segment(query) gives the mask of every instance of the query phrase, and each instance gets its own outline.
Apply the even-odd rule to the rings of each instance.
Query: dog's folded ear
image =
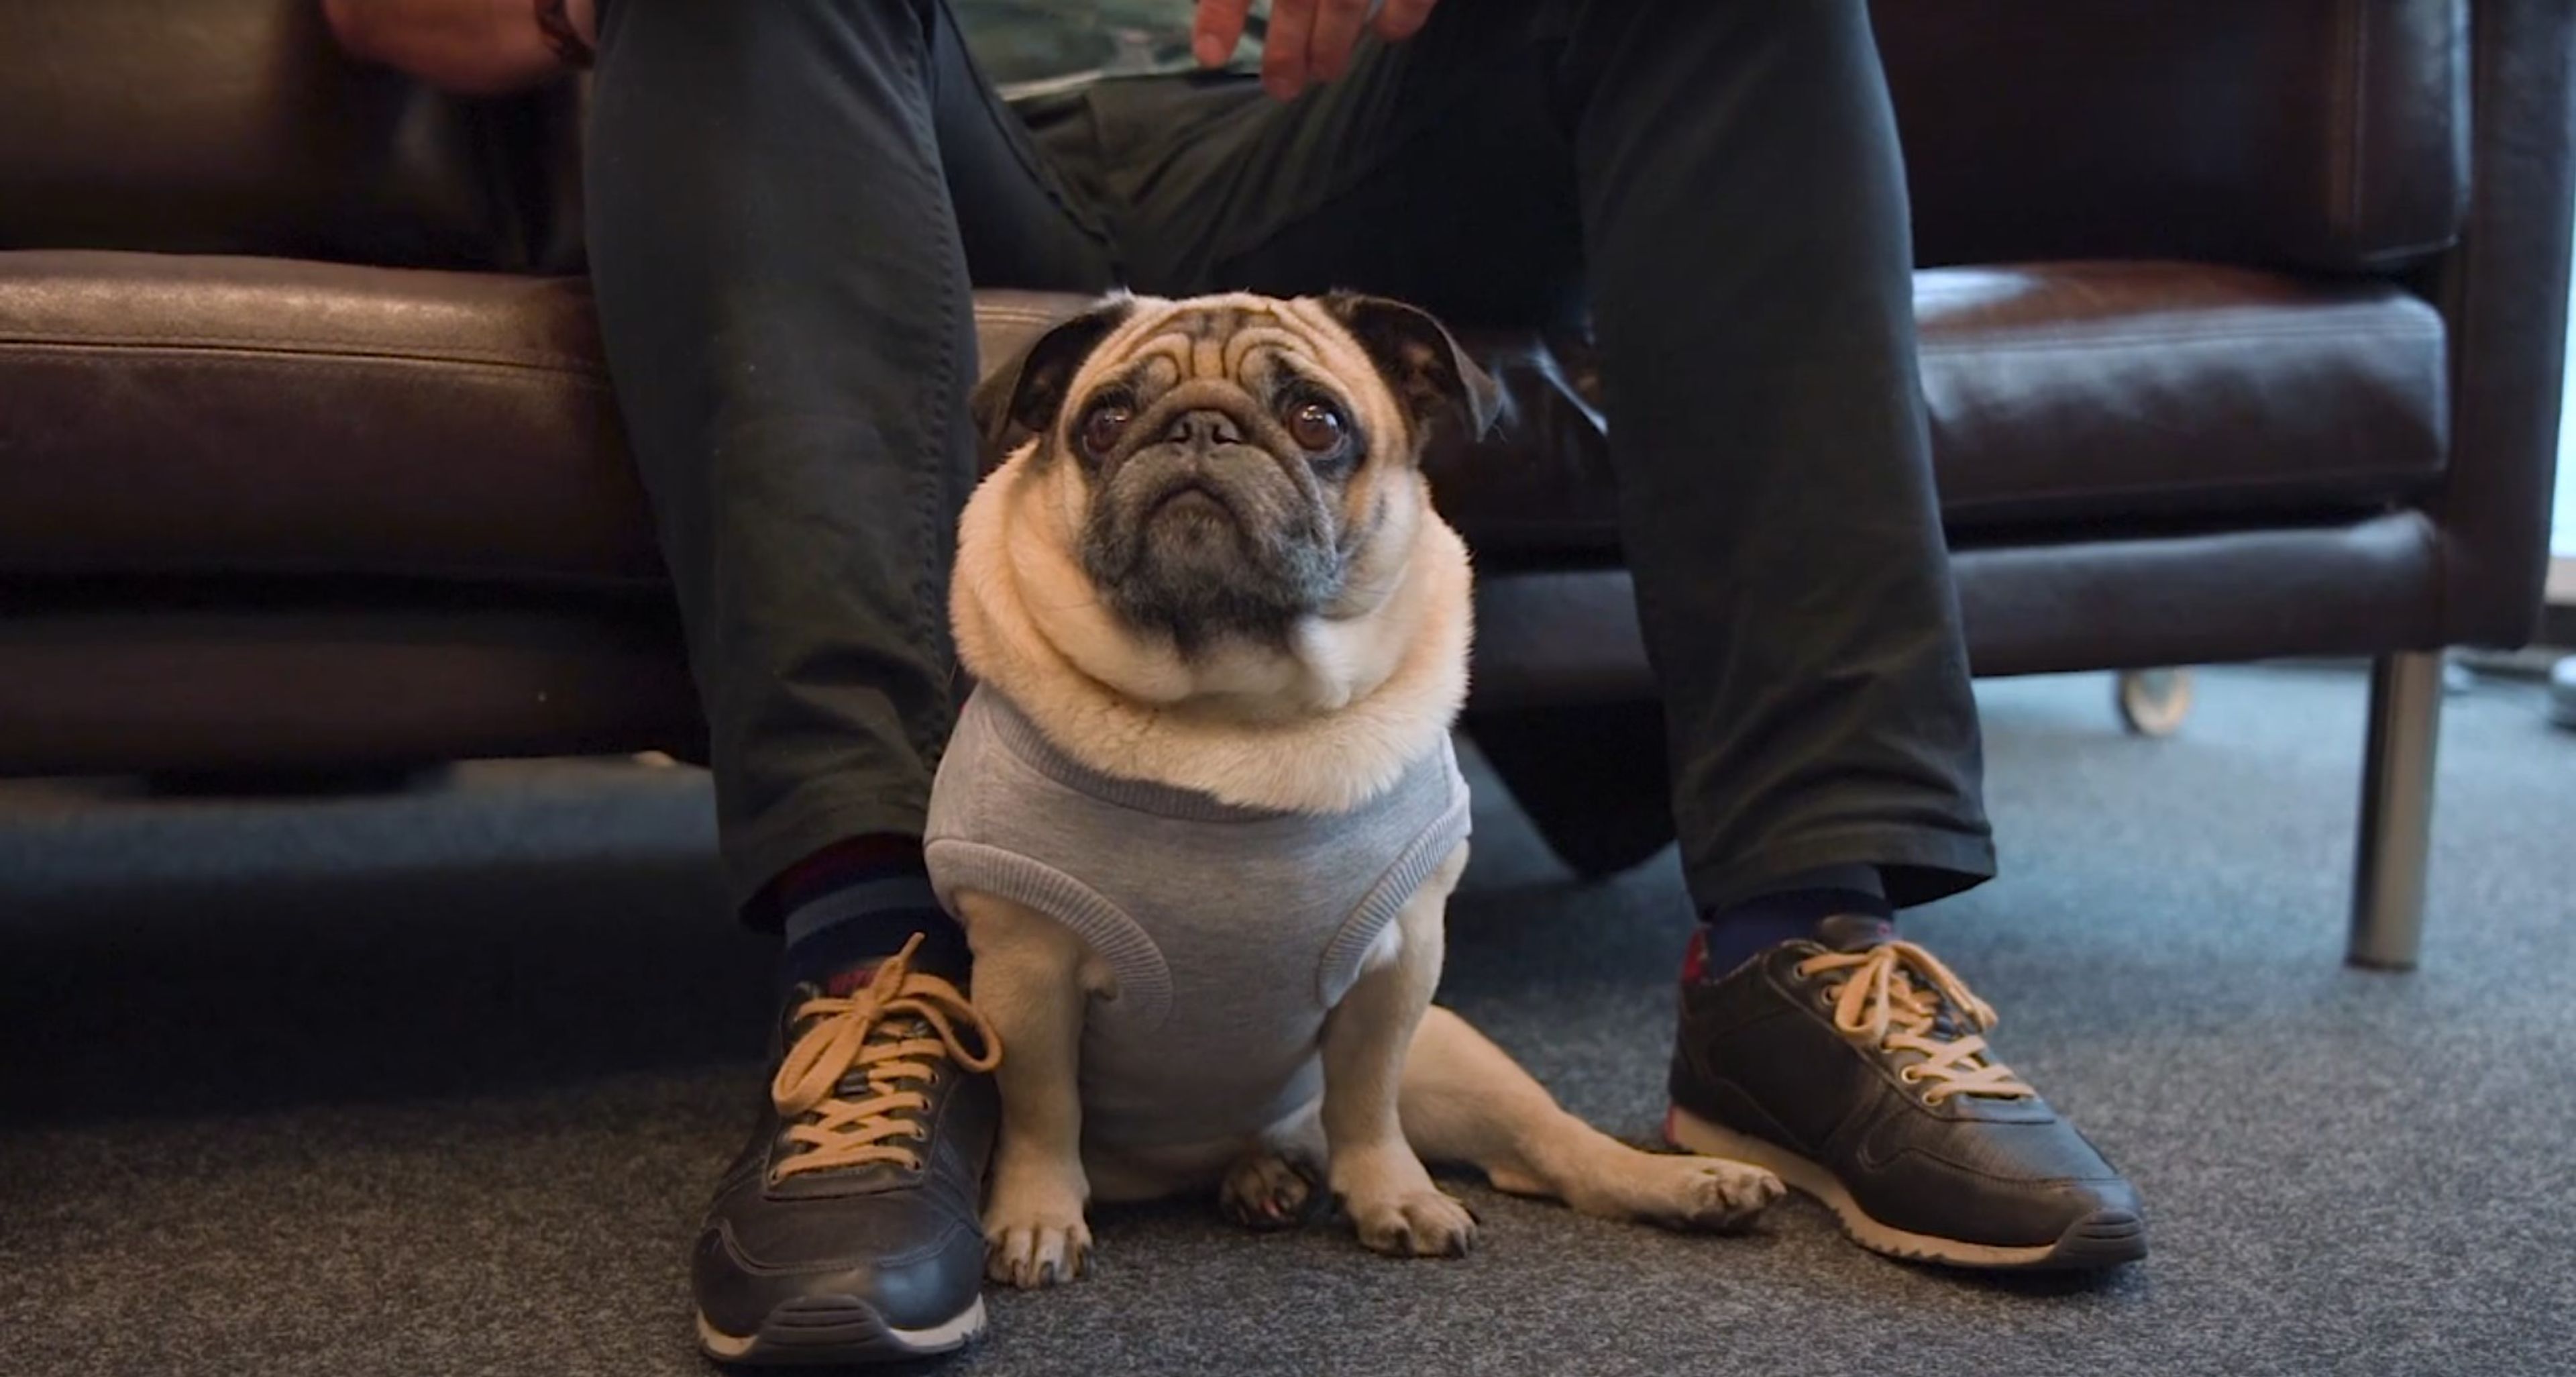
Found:
[[[970,413],[989,460],[998,459],[1018,431],[1041,436],[1054,425],[1076,372],[1104,337],[1136,310],[1132,298],[1119,294],[1049,327],[1017,354],[987,375],[971,394]]]
[[[1338,290],[1321,298],[1327,312],[1337,319],[1369,355],[1418,426],[1429,428],[1445,421],[1462,426],[1464,440],[1481,438],[1494,422],[1503,401],[1499,385],[1473,362],[1447,329],[1427,311],[1392,299]]]

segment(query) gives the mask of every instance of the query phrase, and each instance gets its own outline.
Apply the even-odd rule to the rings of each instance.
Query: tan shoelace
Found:
[[[784,1057],[772,1085],[773,1104],[786,1119],[814,1118],[788,1126],[785,1137],[804,1149],[776,1163],[772,1182],[800,1173],[881,1161],[917,1170],[920,1156],[908,1144],[928,1137],[922,1127],[894,1116],[927,1109],[930,1100],[920,1087],[934,1079],[936,1062],[949,1057],[970,1072],[992,1071],[1003,1055],[998,1035],[964,995],[945,979],[911,970],[909,962],[923,939],[917,933],[898,954],[880,963],[867,985],[847,996],[819,995],[800,1004],[793,1019],[804,1027]],[[837,1087],[855,1069],[865,1071],[866,1097],[842,1099]],[[970,1028],[981,1051],[972,1053],[957,1033],[960,1020]],[[919,1036],[923,1024],[936,1036]]]
[[[1929,952],[1912,942],[1891,940],[1859,952],[1828,952],[1801,961],[1795,969],[1802,977],[1845,972],[1826,986],[1836,1028],[1848,1036],[1869,1040],[1885,1050],[1918,1052],[1925,1060],[1903,1066],[1898,1075],[1908,1082],[1929,1082],[1922,1099],[1935,1105],[1957,1094],[2013,1099],[2034,1097],[2037,1091],[1988,1054],[1983,1032],[1995,1026],[1997,1013]],[[1974,1033],[1956,1037],[1944,1035],[1938,1023],[1944,1002]],[[1918,975],[1932,987],[1929,993],[1917,984]]]

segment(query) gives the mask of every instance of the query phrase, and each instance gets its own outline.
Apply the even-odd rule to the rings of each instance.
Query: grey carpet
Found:
[[[2150,1207],[2154,1257],[2102,1281],[1991,1282],[1879,1261],[1842,1242],[1818,1208],[1790,1203],[1751,1238],[1687,1238],[1600,1223],[1462,1185],[1487,1227],[1470,1261],[1402,1264],[1371,1258],[1338,1232],[1239,1236],[1194,1203],[1103,1216],[1099,1275],[1058,1293],[998,1298],[992,1335],[957,1374],[1124,1373],[2565,1372],[2576,1368],[2576,1075],[2576,735],[2543,726],[2537,688],[2495,684],[2454,702],[2446,726],[2433,909],[2423,970],[2408,978],[2346,971],[2339,959],[2363,693],[2355,675],[2321,668],[2205,674],[2200,707],[2176,740],[2123,738],[2099,676],[1986,685],[1994,809],[2008,847],[2008,877],[1911,924],[2005,1012],[2002,1048],[2138,1179]],[[682,1253],[708,1179],[734,1145],[757,1084],[766,952],[715,920],[703,776],[591,761],[469,766],[402,796],[240,804],[154,799],[95,782],[0,785],[0,1371],[61,1373],[692,1373]],[[1670,856],[1608,886],[1566,883],[1495,789],[1480,782],[1479,859],[1455,913],[1447,997],[1523,1057],[1576,1110],[1629,1136],[1653,1131],[1684,907]]]

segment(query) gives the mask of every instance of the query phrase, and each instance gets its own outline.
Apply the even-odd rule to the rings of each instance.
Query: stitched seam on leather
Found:
[[[2343,0],[2334,6],[2331,51],[2326,58],[2331,70],[2322,153],[2326,174],[2322,212],[2329,240],[2345,235],[2345,209],[2351,195],[2350,186],[2355,174],[2353,145],[2348,133],[2354,124],[2358,105],[2357,8],[2371,0]]]
[[[240,352],[266,354],[310,354],[340,357],[448,362],[605,376],[604,365],[595,360],[557,353],[510,354],[454,350],[394,354],[369,341],[318,339],[279,341],[253,337],[209,334],[165,335],[94,333],[42,335],[0,332],[0,348],[12,345],[71,348],[201,349],[212,352]],[[1035,328],[1053,324],[1059,315],[1008,308],[985,308],[977,311],[978,324]]]
[[[218,548],[213,553],[191,558],[142,561],[121,558],[69,561],[53,558],[27,562],[14,550],[0,561],[0,572],[54,576],[233,577],[342,578],[353,576],[427,581],[448,588],[454,587],[616,595],[652,593],[668,587],[665,577],[638,573],[603,573],[513,557],[507,560],[458,563],[371,556],[303,558],[241,557]]]
[[[321,351],[292,348],[251,348],[164,341],[131,341],[109,342],[0,336],[0,357],[12,352],[66,355],[154,355],[171,358],[200,357],[230,357],[254,363],[265,361],[308,361],[324,367],[338,363],[430,367],[489,373],[542,374],[566,378],[586,388],[604,388],[607,384],[603,371],[593,367],[560,367],[509,360],[443,355]]]
[[[2336,227],[2339,237],[2348,245],[2357,244],[2363,236],[2364,183],[2369,171],[2368,152],[2368,120],[2370,28],[2369,0],[2348,0],[2346,8],[2351,14],[2354,34],[2349,111],[2348,164],[2342,225]]]
[[[365,357],[397,357],[591,373],[605,372],[602,364],[576,356],[550,352],[511,353],[444,348],[407,351],[388,347],[381,341],[322,339],[281,339],[213,334],[145,334],[98,332],[17,333],[0,331],[0,344],[15,343],[106,347],[187,348],[264,353],[342,354]]]
[[[2061,488],[2007,490],[1996,494],[1944,502],[1945,509],[1956,513],[2044,500],[2076,501],[2158,494],[2173,490],[2194,496],[2231,497],[2263,494],[2275,491],[2300,492],[2315,482],[2403,479],[2421,483],[2440,477],[2443,471],[2438,459],[2433,467],[2399,470],[2388,468],[2339,468],[2233,482],[2211,483],[2180,479],[2113,485],[2091,485]]]
[[[578,372],[520,365],[432,357],[251,350],[121,346],[102,348],[84,344],[0,339],[0,360],[13,355],[64,357],[104,354],[127,354],[202,365],[220,357],[237,361],[227,366],[261,368],[284,372],[363,372],[386,368],[430,369],[509,381],[526,381],[529,374],[560,378],[585,391],[604,391],[609,387],[605,377],[595,372]]]
[[[2150,335],[2099,337],[2031,336],[2005,340],[1942,340],[1926,335],[1920,352],[1945,354],[2124,349],[2166,349],[2194,345],[2216,345],[2294,340],[2380,341],[2441,344],[2445,338],[2441,329],[2412,326],[2407,328],[2347,329],[2304,328],[2187,332]]]

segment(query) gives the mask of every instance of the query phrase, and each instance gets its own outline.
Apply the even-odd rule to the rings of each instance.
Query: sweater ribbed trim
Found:
[[[1098,891],[1048,865],[993,846],[953,838],[931,840],[925,847],[940,902],[954,914],[958,891],[983,892],[1054,918],[1081,937],[1110,965],[1119,980],[1118,1001],[1129,1005],[1143,1028],[1159,1027],[1170,1014],[1173,995],[1168,965],[1156,944],[1132,918]]]
[[[1413,839],[1336,933],[1318,966],[1318,993],[1325,1008],[1335,1007],[1359,976],[1361,962],[1379,936],[1421,886],[1471,832],[1470,800],[1466,789],[1453,786],[1451,800],[1439,819]],[[1444,767],[1454,781],[1457,777],[1452,753],[1455,748],[1444,738],[1442,745]]]

